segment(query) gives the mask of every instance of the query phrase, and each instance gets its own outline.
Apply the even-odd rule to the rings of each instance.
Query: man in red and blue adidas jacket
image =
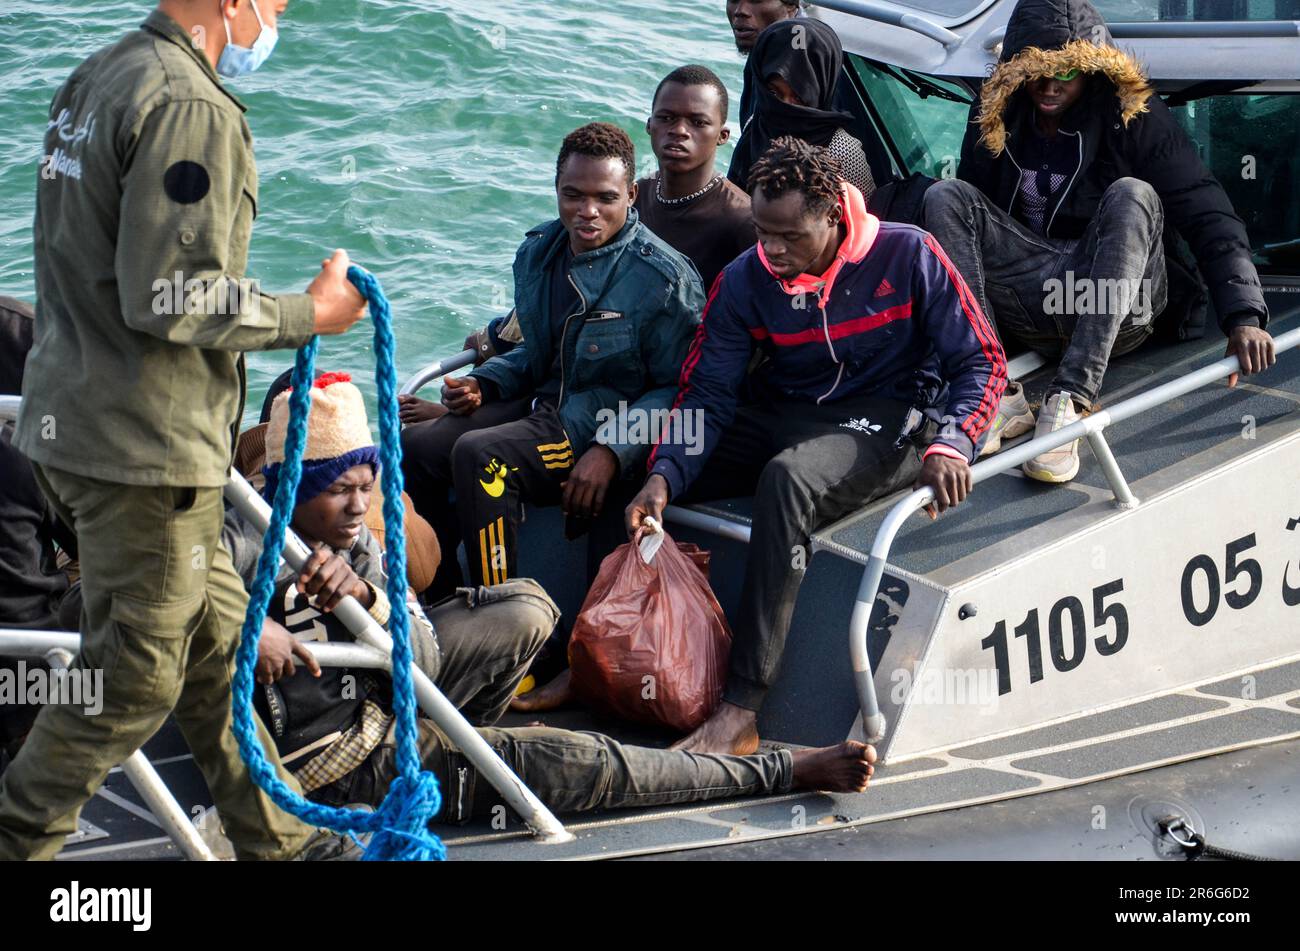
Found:
[[[971,489],[969,465],[975,458],[1006,386],[1006,361],[997,337],[962,278],[932,236],[913,226],[881,222],[867,212],[859,191],[840,180],[836,163],[824,149],[783,137],[753,167],[750,183],[758,244],[729,264],[713,285],[697,336],[683,365],[672,417],[649,461],[649,478],[625,513],[629,533],[671,501],[754,495],[751,543],[724,701],[710,719],[677,746],[697,752],[746,753],[758,748],[757,712],[777,675],[812,532],[885,494],[910,485],[933,487],[938,512],[962,501]],[[755,347],[767,360],[746,382]],[[754,399],[738,406],[742,384],[752,389]]]

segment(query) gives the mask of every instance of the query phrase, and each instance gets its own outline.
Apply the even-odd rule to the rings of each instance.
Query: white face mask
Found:
[[[228,78],[233,78],[253,72],[261,66],[271,54],[275,47],[278,39],[278,32],[266,26],[256,0],[249,0],[260,25],[261,29],[251,48],[239,46],[233,43],[228,19],[223,15],[223,22],[227,36],[227,43],[220,56],[216,68],[219,75]]]

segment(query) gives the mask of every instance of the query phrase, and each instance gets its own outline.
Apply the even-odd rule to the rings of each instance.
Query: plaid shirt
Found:
[[[294,771],[294,776],[301,784],[305,793],[310,793],[344,778],[362,765],[387,734],[394,719],[372,701],[367,700],[363,703],[361,715],[350,729],[342,733],[321,752],[302,767]]]

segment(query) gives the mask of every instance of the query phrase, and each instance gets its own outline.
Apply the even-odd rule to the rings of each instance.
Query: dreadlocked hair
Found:
[[[760,188],[768,200],[777,198],[789,192],[802,192],[806,209],[816,213],[828,210],[839,202],[842,177],[842,169],[839,161],[824,147],[811,145],[803,140],[790,136],[784,136],[774,139],[769,147],[751,168],[748,180],[748,191],[752,196]]]
[[[604,122],[592,122],[573,131],[564,138],[556,163],[556,183],[570,155],[576,154],[598,159],[615,157],[624,163],[628,187],[634,183],[635,167],[635,156],[633,143],[627,133],[617,126]]]

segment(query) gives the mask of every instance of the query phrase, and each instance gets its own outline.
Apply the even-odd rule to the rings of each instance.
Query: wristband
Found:
[[[922,458],[923,460],[934,454],[947,456],[953,458],[958,459],[969,464],[964,454],[952,447],[942,443],[932,443],[923,454]]]

